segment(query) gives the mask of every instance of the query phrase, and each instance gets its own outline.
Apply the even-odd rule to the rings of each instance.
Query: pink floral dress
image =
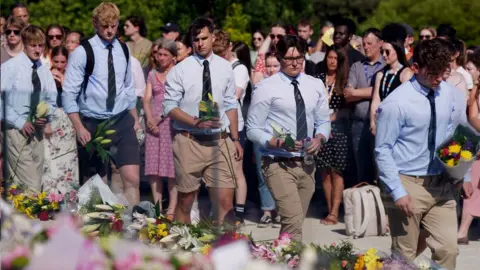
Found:
[[[145,150],[145,175],[149,175],[162,177],[173,178],[175,177],[173,153],[172,148],[172,141],[171,122],[169,117],[166,117],[159,125],[160,133],[158,137],[148,132],[146,133]],[[146,81],[152,84],[152,96],[153,96],[151,104],[152,112],[153,117],[158,117],[162,114],[163,110],[164,93],[165,93],[164,83],[161,82],[156,75],[156,70],[151,70]]]

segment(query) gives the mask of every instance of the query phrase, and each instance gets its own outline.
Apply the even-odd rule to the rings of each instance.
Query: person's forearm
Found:
[[[232,109],[225,112],[228,118],[230,123],[229,127],[230,131],[230,133],[233,139],[239,139],[238,128],[238,114],[237,109]]]
[[[178,121],[191,126],[194,127],[195,127],[195,118],[182,110],[178,107],[177,107],[173,109],[168,113],[168,116],[174,120]]]
[[[373,89],[372,87],[369,87],[365,88],[361,88],[354,90],[357,92],[356,95],[358,98],[363,99],[371,99],[372,97],[372,93]]]
[[[480,120],[478,117],[479,112],[478,104],[477,102],[473,102],[469,107],[468,121],[479,133],[480,131]]]
[[[147,120],[147,121],[151,119],[152,119],[153,115],[152,117],[151,105],[150,102],[148,102],[145,100],[143,104],[144,113]]]
[[[135,122],[139,122],[137,111],[137,109],[135,108],[129,110],[130,115],[134,118]]]
[[[270,36],[267,36],[267,37],[264,41],[262,45],[258,51],[258,54],[263,54],[267,53],[271,44],[271,40]]]
[[[80,117],[78,113],[69,113],[68,116],[72,123],[76,131],[83,127],[83,123],[81,121]]]

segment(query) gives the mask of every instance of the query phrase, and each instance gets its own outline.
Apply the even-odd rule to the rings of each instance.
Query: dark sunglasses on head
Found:
[[[52,40],[55,38],[55,39],[60,40],[63,38],[63,35],[48,35],[48,38]]]
[[[430,35],[421,35],[419,36],[420,40],[427,39],[428,40],[432,38],[432,36]]]
[[[21,31],[19,30],[13,30],[9,29],[5,31],[5,32],[7,36],[11,34],[12,32],[16,35],[18,36],[18,34],[19,36]]]
[[[275,37],[278,39],[282,39],[284,35],[276,34],[278,35],[270,34],[270,37],[272,40],[276,38]]]

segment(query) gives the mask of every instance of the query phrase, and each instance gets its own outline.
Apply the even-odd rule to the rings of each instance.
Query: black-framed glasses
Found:
[[[279,39],[281,39],[285,36],[280,34],[274,35],[275,34],[270,34],[270,37],[272,40],[276,38]]]
[[[19,33],[22,31],[18,30],[14,30],[8,29],[5,31],[5,33],[7,36],[11,34],[12,33],[13,33],[17,36],[21,34]]]
[[[429,40],[433,37],[430,35],[419,35],[420,40],[425,40],[423,39],[428,40]]]
[[[291,63],[295,62],[299,64],[303,63],[305,59],[305,56],[303,55],[299,55],[301,56],[293,57],[283,57],[283,60],[289,63]]]
[[[48,35],[48,38],[51,40],[55,39],[60,40],[62,40],[63,36],[64,35]]]

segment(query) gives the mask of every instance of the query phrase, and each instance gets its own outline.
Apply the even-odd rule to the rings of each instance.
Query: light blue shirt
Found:
[[[204,68],[203,63],[205,59],[197,55],[193,55],[184,60],[171,69],[166,78],[165,91],[165,99],[163,103],[163,112],[166,117],[173,109],[178,108],[190,115],[195,117],[199,117],[199,104],[202,99],[203,89],[203,72]],[[174,120],[173,127],[177,130],[182,130],[197,134],[208,134],[217,133],[223,130],[228,130],[230,122],[225,112],[230,110],[237,109],[237,105],[235,80],[231,64],[226,60],[212,53],[206,60],[209,62],[209,68],[211,76],[212,92],[213,100],[218,103],[222,127],[217,129],[198,129],[184,123]]]
[[[295,138],[297,129],[296,111],[297,109],[294,94],[294,87],[291,83],[293,79],[281,72],[280,72],[272,76],[263,80],[256,85],[252,94],[252,98],[247,119],[247,136],[251,141],[260,146],[260,151],[263,156],[290,157],[303,156],[303,152],[289,152],[283,149],[274,149],[268,148],[268,143],[274,136],[272,123],[290,134]],[[309,137],[315,134],[321,134],[328,140],[331,129],[329,113],[328,95],[322,81],[306,74],[300,73],[297,78],[299,89],[305,104],[305,111],[307,123],[307,133]]]
[[[0,89],[6,93],[6,115],[5,119],[7,123],[17,129],[22,129],[30,112],[30,102],[33,91],[32,76],[32,67],[35,63],[23,52],[7,61],[1,65],[1,85]],[[37,73],[41,83],[40,101],[45,100],[50,106],[48,117],[49,119],[57,107],[56,103],[57,93],[57,88],[53,77],[47,66],[42,65],[40,61],[36,61],[37,69]],[[3,120],[3,110],[0,104],[0,111]]]
[[[93,50],[95,61],[93,73],[89,78],[88,84],[84,95],[82,88],[82,84],[84,80],[87,59],[85,49],[80,45],[69,57],[63,87],[62,99],[64,110],[67,114],[74,113],[79,113],[87,117],[98,119],[107,119],[124,111],[133,109],[136,105],[136,96],[133,84],[130,60],[128,63],[121,45],[117,39],[112,42],[113,47],[112,52],[116,83],[116,92],[115,105],[112,111],[108,112],[106,108],[106,102],[108,95],[108,55],[107,42],[103,40],[97,35],[89,40]]]
[[[377,112],[375,151],[380,180],[386,185],[387,190],[392,196],[395,201],[407,194],[400,180],[399,174],[416,176],[437,175],[443,172],[443,167],[436,158],[429,172],[430,152],[428,148],[428,136],[431,114],[431,108],[427,95],[430,90],[420,85],[414,76],[410,81],[403,84],[394,91],[381,103]],[[452,135],[458,124],[467,126],[465,97],[462,92],[446,82],[441,82],[435,94],[436,120],[436,137],[435,142],[436,148]]]

